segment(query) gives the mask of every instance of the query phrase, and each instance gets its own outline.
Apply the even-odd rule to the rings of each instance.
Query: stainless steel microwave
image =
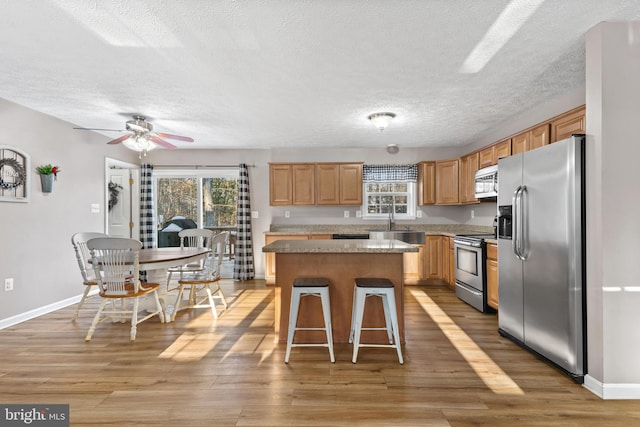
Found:
[[[498,192],[498,168],[497,164],[492,166],[486,167],[478,170],[475,175],[475,198],[479,199],[490,198],[497,198]]]

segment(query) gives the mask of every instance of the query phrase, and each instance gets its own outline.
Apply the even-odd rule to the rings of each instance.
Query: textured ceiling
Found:
[[[189,148],[381,147],[393,142],[405,147],[465,145],[512,116],[584,84],[584,33],[601,21],[640,20],[640,1],[606,0],[433,0],[223,0],[0,0],[0,97],[83,127],[121,129],[134,112],[147,116],[158,131],[194,137],[195,144],[175,143]],[[486,34],[503,42],[484,67],[469,73],[466,59]],[[366,118],[377,111],[391,111],[398,115],[382,135]],[[496,31],[495,22],[508,24]],[[120,134],[103,133],[114,138]]]

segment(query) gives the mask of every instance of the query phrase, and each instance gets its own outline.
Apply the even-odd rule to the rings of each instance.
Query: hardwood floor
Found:
[[[207,310],[181,312],[174,323],[162,324],[154,318],[139,325],[136,342],[129,343],[129,324],[105,323],[98,326],[90,344],[83,341],[95,310],[83,310],[76,324],[70,321],[75,307],[69,307],[0,331],[0,403],[42,404],[70,403],[71,425],[168,426],[508,426],[627,426],[640,424],[640,401],[603,401],[550,366],[498,335],[496,315],[483,315],[457,299],[452,291],[444,287],[411,286],[406,288],[406,324],[405,365],[399,365],[394,349],[362,348],[356,365],[350,363],[351,347],[345,343],[336,346],[336,363],[331,365],[326,348],[293,348],[289,365],[284,364],[285,343],[274,343],[274,291],[262,281],[240,282],[225,279],[223,287],[232,307],[216,321]],[[92,297],[87,307],[97,307],[98,297]]]

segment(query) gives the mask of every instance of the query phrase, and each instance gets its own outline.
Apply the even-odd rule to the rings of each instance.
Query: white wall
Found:
[[[0,99],[0,143],[16,147],[31,155],[32,170],[28,171],[31,182],[31,201],[26,203],[0,202],[0,283],[4,283],[4,278],[14,277],[14,290],[9,293],[0,288],[0,320],[15,316],[76,296],[84,290],[70,239],[72,234],[81,231],[104,231],[104,158],[108,156],[127,161],[138,161],[137,157],[128,150],[105,145],[108,138],[91,133],[73,130],[71,124]],[[48,163],[60,166],[61,170],[51,194],[42,193],[39,177],[34,167]],[[102,209],[100,213],[92,214],[89,207],[94,203],[98,203]]]
[[[587,276],[588,282],[589,374],[593,381],[590,387],[605,397],[640,397],[640,292],[640,251],[637,243],[640,232],[638,187],[640,172],[637,160],[640,156],[637,127],[640,108],[640,23],[618,23],[600,23],[587,33],[586,91],[587,109],[587,237],[588,253]]]

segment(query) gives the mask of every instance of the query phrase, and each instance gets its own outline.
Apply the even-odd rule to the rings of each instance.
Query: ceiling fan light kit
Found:
[[[380,131],[384,131],[384,130],[395,117],[396,115],[390,112],[381,112],[377,113],[374,113],[368,116],[368,118]]]

